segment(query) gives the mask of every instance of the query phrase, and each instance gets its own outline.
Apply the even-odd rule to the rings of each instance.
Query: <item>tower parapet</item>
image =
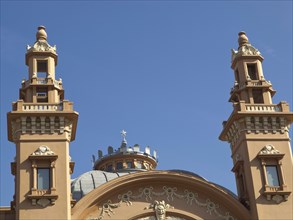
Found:
[[[123,130],[121,133],[123,137],[123,139],[120,147],[116,150],[111,146],[109,146],[107,154],[103,155],[103,153],[100,149],[98,152],[98,159],[96,160],[93,154],[93,164],[94,162],[93,170],[101,170],[109,172],[117,172],[117,171],[121,172],[126,171],[124,172],[135,171],[141,171],[152,170],[156,168],[158,162],[158,158],[155,149],[151,155],[151,150],[149,146],[145,147],[144,151],[140,151],[140,147],[137,143],[133,146],[127,146],[127,142],[125,138],[127,133]]]

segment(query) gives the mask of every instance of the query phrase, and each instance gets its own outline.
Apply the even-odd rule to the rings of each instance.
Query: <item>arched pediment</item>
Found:
[[[142,219],[160,219],[164,215],[168,219],[224,219],[228,220],[239,219],[249,219],[249,212],[238,200],[227,192],[216,185],[194,176],[182,173],[167,171],[149,171],[130,174],[112,180],[102,185],[91,192],[78,201],[72,210],[72,219]]]

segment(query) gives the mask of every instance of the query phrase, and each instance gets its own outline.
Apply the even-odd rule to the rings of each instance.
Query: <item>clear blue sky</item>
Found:
[[[119,147],[121,140],[120,132],[123,128],[128,132],[127,139],[129,145],[140,144],[141,148],[148,145],[157,150],[159,157],[159,169],[181,169],[194,172],[211,181],[236,191],[234,176],[231,171],[232,165],[229,144],[217,140],[222,128],[222,121],[227,119],[232,110],[232,104],[228,103],[229,93],[234,81],[233,72],[230,68],[231,48],[237,49],[238,32],[244,30],[252,44],[259,49],[265,59],[263,63],[265,78],[271,81],[277,92],[274,98],[275,104],[284,99],[292,104],[292,1],[59,1],[1,1],[1,178],[0,205],[8,205],[12,198],[14,189],[13,177],[10,173],[10,166],[15,154],[15,145],[7,141],[6,113],[11,111],[11,102],[17,100],[22,78],[28,78],[27,67],[24,61],[27,43],[31,45],[35,42],[35,33],[39,25],[46,26],[50,45],[56,45],[59,58],[56,78],[62,77],[65,90],[65,98],[74,102],[75,110],[80,112],[76,140],[71,144],[70,151],[72,159],[76,162],[74,178],[92,169],[91,154],[97,155],[98,148],[106,152],[107,146]]]

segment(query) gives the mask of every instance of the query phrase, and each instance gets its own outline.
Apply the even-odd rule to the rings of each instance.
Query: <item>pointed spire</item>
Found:
[[[45,40],[46,42],[47,38],[47,34],[45,30],[46,29],[44,25],[43,27],[42,25],[38,27],[38,30],[36,34],[36,39],[37,41],[41,40]]]

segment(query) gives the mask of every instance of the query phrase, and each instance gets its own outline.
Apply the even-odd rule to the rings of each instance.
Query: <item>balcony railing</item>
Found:
[[[47,79],[43,78],[38,78],[37,80],[37,84],[47,84]]]
[[[249,80],[244,82],[243,82],[239,84],[237,82],[233,85],[235,86],[231,88],[231,93],[235,90],[242,89],[246,87],[263,86],[271,86],[271,82],[266,80]]]
[[[23,81],[23,85],[25,88],[32,84],[45,85],[49,85],[53,83],[56,88],[61,89],[62,87],[62,82],[60,79],[59,81],[54,79],[42,78],[34,78],[29,80]]]
[[[253,111],[270,112],[279,112],[281,111],[280,106],[276,105],[272,105],[260,104],[245,104],[245,110],[248,111]]]
[[[13,111],[37,111],[41,112],[50,111],[73,111],[73,103],[66,100],[62,100],[64,101],[60,103],[26,103],[22,100],[18,100],[18,101],[13,103],[12,106]]]
[[[25,111],[62,111],[63,107],[61,104],[32,104],[24,103],[22,107],[22,110]]]
[[[281,102],[278,104],[260,104],[254,103],[256,104],[245,103],[244,101],[240,101],[240,102],[234,105],[234,111],[249,112],[290,112],[288,103],[286,102]]]

